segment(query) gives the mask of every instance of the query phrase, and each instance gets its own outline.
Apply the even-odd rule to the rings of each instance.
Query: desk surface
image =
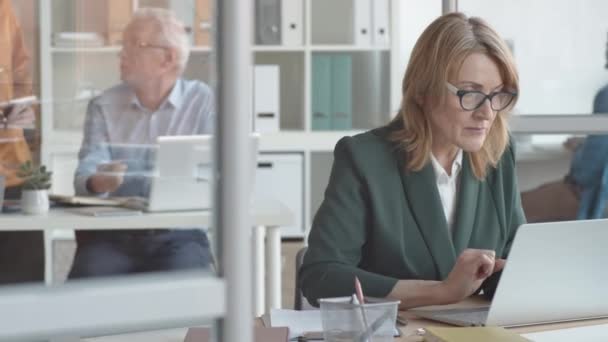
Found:
[[[73,208],[62,207],[60,208],[53,208],[45,215],[25,215],[20,213],[0,214],[0,231],[20,231],[50,229],[72,229],[76,228],[84,230],[91,229],[147,229],[177,227],[210,226],[212,222],[212,210],[152,213],[144,213],[140,215],[96,217],[84,215],[73,212]],[[268,201],[254,204],[252,208],[252,225],[261,226],[285,226],[293,223],[293,215],[288,208],[278,201]]]
[[[604,324],[608,324],[608,318],[602,319],[565,322],[561,323],[543,324],[512,328],[508,329],[520,334],[535,332],[538,332],[586,326]],[[409,322],[407,326],[401,328],[403,336],[395,341],[410,341],[407,337],[413,335],[418,328],[423,328],[427,326],[451,326],[446,324],[418,318],[414,315],[407,312],[400,312],[399,315],[407,318]],[[469,308],[482,306],[486,306],[490,303],[480,298],[470,298],[460,303],[441,307],[442,309],[453,308]],[[435,307],[428,307],[429,310]]]
[[[90,339],[86,339],[86,341],[93,342],[117,342],[121,341],[136,342],[183,342],[188,329],[173,329],[160,331],[123,335]],[[526,333],[546,331],[595,325],[604,324],[608,324],[608,318],[606,319],[601,319],[537,325],[515,328],[510,328],[515,332],[522,334]],[[414,340],[412,336],[418,328],[423,328],[429,326],[448,326],[448,325],[423,319],[416,318],[416,316],[407,312],[400,312],[400,316],[407,317],[409,322],[407,326],[400,328],[402,332],[402,337],[395,339],[395,342],[409,342]],[[486,301],[476,298],[467,300],[457,304],[441,307],[444,308],[464,308],[488,305]],[[262,325],[261,319],[255,319],[255,325]]]

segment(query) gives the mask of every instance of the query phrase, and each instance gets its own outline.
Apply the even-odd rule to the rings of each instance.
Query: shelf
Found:
[[[253,52],[301,52],[309,50],[313,52],[337,51],[344,52],[365,52],[386,51],[390,51],[390,46],[375,46],[371,45],[367,46],[357,46],[344,44],[342,45],[320,45],[298,46],[265,45],[257,45],[252,47]]]
[[[355,135],[364,132],[363,130],[354,130],[350,131],[325,131],[321,132],[287,131],[272,133],[262,133],[260,140],[260,152],[290,152],[297,151],[326,152],[332,152],[336,144],[342,137]]]
[[[577,115],[515,115],[511,117],[509,124],[512,132],[517,133],[540,134],[608,134],[608,117],[600,115],[591,115],[579,114]]]
[[[253,52],[301,52],[305,51],[305,47],[301,46],[291,46],[271,45],[257,45],[252,47]]]
[[[260,133],[260,152],[300,152],[304,151],[319,152],[332,152],[336,144],[342,137],[355,135],[364,132],[363,130],[353,130],[349,131],[318,131],[313,132],[297,131],[287,131],[272,133]],[[66,153],[78,151],[82,138],[82,133],[77,131],[63,130],[56,130],[50,139],[44,142],[53,147],[53,151],[60,151]]]
[[[84,47],[52,47],[51,50],[54,53],[118,53],[123,48],[120,46],[113,45],[115,46]],[[208,46],[191,46],[191,52],[211,52],[212,48]]]
[[[374,45],[366,46],[342,45],[314,45],[310,47],[311,51],[315,52],[334,51],[338,51],[342,52],[346,51],[359,52],[365,52],[386,51],[390,51],[390,46],[372,46]]]
[[[100,46],[98,47],[52,47],[51,50],[54,53],[117,53],[121,50],[121,46]]]

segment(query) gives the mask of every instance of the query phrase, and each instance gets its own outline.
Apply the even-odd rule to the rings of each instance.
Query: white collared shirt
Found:
[[[462,150],[459,151],[452,164],[451,171],[451,175],[448,175],[444,168],[440,164],[433,154],[431,154],[431,160],[433,168],[435,172],[438,192],[442,203],[443,210],[448,226],[450,233],[452,232],[454,216],[454,212],[456,207],[456,202],[459,185],[458,176],[462,167],[462,161],[463,157]]]

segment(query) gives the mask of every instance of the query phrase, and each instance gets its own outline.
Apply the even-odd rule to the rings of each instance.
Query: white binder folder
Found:
[[[304,167],[303,154],[299,153],[261,153],[258,157],[253,196],[256,201],[263,201],[267,199],[280,201],[284,205],[294,214],[294,224],[290,226],[285,226],[281,227],[281,237],[292,238],[303,237],[305,232],[303,222],[304,200],[304,190],[303,173]]]
[[[301,46],[303,43],[303,1],[299,0],[282,0],[281,8],[282,12],[281,27],[282,37],[282,45],[289,46]]]
[[[280,108],[280,71],[278,65],[256,65],[254,68],[254,111],[254,131],[259,132],[275,132],[279,130]]]
[[[388,46],[390,41],[390,34],[389,29],[390,25],[389,16],[389,0],[372,0],[372,14],[373,18],[372,20],[373,32],[372,36],[373,44],[379,46]]]
[[[265,45],[279,45],[281,42],[281,4],[280,0],[256,0],[256,44]]]
[[[372,0],[353,0],[353,41],[355,45],[360,46],[367,46],[371,45],[372,35],[371,5]]]

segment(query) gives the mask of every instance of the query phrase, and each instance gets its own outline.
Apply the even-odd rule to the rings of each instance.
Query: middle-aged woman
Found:
[[[485,21],[458,13],[441,16],[428,26],[416,43],[402,85],[403,97],[400,112],[389,125],[356,136],[342,138],[335,147],[333,167],[324,200],[316,215],[309,237],[309,245],[300,274],[302,291],[309,301],[315,305],[319,298],[351,295],[354,291],[354,277],[358,277],[367,296],[400,299],[402,308],[458,302],[482,288],[490,296],[495,288],[497,277],[491,276],[503,267],[517,228],[525,222],[516,181],[514,152],[509,140],[506,116],[517,100],[518,73],[507,45]]]

